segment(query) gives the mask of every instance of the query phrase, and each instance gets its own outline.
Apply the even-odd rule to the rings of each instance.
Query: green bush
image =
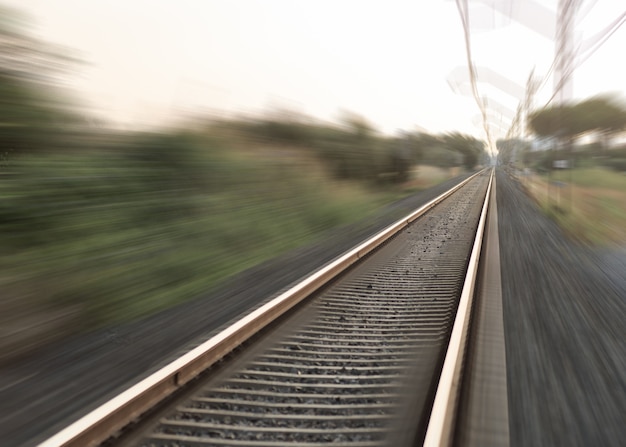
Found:
[[[602,165],[603,165],[618,172],[626,172],[626,158],[612,158],[608,159],[602,160]]]
[[[310,240],[325,229],[353,220],[374,206],[364,199],[346,201],[333,196],[332,191],[308,179],[282,160],[246,160],[223,150],[212,142],[182,135],[145,135],[134,137],[124,146],[111,151],[94,151],[79,155],[57,154],[19,156],[3,175],[0,184],[0,288],[24,305],[80,308],[78,329],[90,329],[106,323],[130,319],[193,297],[235,273]],[[34,289],[38,294],[26,296],[24,291]]]

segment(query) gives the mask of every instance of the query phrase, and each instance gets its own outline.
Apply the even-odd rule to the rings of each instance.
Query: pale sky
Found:
[[[24,12],[31,18],[31,32],[44,39],[72,49],[87,64],[79,66],[70,81],[79,96],[98,114],[124,127],[158,125],[188,113],[259,113],[279,108],[291,109],[321,119],[334,120],[342,109],[360,114],[385,133],[419,127],[431,132],[458,131],[484,138],[477,107],[467,88],[466,55],[461,20],[453,0],[98,0],[0,0],[2,4]],[[520,98],[504,92],[490,73],[496,73],[523,88],[531,68],[543,77],[553,60],[554,42],[521,22],[526,0],[470,0],[471,40],[475,66],[486,69],[486,79],[479,78],[479,94],[487,98],[494,139],[503,136],[508,127],[507,110],[515,110]],[[625,93],[626,64],[622,62],[626,45],[626,27],[622,27],[573,74],[573,98],[581,98],[608,91]],[[587,0],[580,6],[575,27],[576,40],[581,43],[606,27],[626,10],[621,1]],[[534,100],[540,106],[552,95],[553,82],[549,78]],[[556,10],[557,0],[537,1],[552,13]],[[533,26],[547,28],[533,17]]]

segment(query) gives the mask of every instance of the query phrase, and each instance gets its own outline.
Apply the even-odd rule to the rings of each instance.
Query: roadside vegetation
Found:
[[[11,155],[0,176],[0,238],[2,249],[0,260],[0,284],[7,302],[16,302],[25,311],[65,308],[76,331],[135,318],[196,296],[231,275],[285,251],[311,241],[332,228],[359,220],[387,203],[451,177],[459,169],[425,168],[432,173],[419,184],[412,181],[416,165],[407,163],[406,172],[393,171],[394,158],[372,143],[372,152],[363,153],[362,145],[344,139],[343,157],[326,157],[326,148],[286,145],[279,141],[260,139],[255,143],[250,134],[227,137],[210,129],[202,131],[192,130],[154,134],[106,135],[100,143],[95,138],[85,150],[61,149]]]
[[[626,106],[618,98],[605,95],[570,104],[537,110],[529,118],[529,130],[545,141],[543,150],[533,149],[529,141],[514,139],[498,141],[500,163],[518,172],[531,193],[546,213],[550,216],[571,236],[583,242],[597,246],[626,246],[626,145],[618,142],[626,129]],[[587,141],[582,145],[583,138]]]
[[[604,167],[594,167],[555,172],[552,176],[544,175],[529,175],[522,178],[523,183],[547,215],[554,219],[571,237],[585,243],[600,247],[626,246],[626,180],[626,176]]]

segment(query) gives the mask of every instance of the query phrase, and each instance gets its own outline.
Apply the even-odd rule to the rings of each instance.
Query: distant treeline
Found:
[[[393,136],[384,135],[378,132],[360,116],[353,114],[345,114],[339,125],[324,124],[295,115],[292,119],[289,114],[283,113],[280,118],[265,118],[225,121],[220,124],[236,129],[251,138],[271,143],[313,149],[320,159],[325,162],[337,178],[365,180],[379,179],[401,182],[406,181],[411,166],[418,163],[442,167],[462,166],[469,169],[484,161],[485,154],[483,142],[472,137],[456,133],[436,135],[420,132],[403,132],[399,135]]]
[[[503,164],[516,163],[521,163],[525,166],[544,172],[553,169],[557,160],[567,160],[571,167],[582,167],[603,166],[618,172],[626,172],[626,145],[609,148],[599,141],[583,144],[559,143],[555,140],[550,148],[538,149],[533,149],[531,142],[527,140],[515,139],[498,141],[499,159]]]
[[[528,116],[528,130],[538,137],[542,139],[542,147],[533,147],[530,140],[515,139],[497,140],[500,162],[507,164],[513,162],[522,162],[527,166],[543,171],[553,169],[555,160],[569,160],[573,167],[604,166],[620,172],[626,172],[626,145],[615,144],[616,137],[623,135],[626,130],[626,107],[620,97],[600,95],[585,100],[547,107],[536,110]],[[581,137],[587,138],[587,143],[579,144]]]

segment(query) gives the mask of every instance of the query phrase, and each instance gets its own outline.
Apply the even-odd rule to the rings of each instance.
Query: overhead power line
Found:
[[[626,21],[626,10],[604,30],[599,35],[595,36],[594,41],[581,56],[581,59],[574,64],[571,64],[562,75],[561,78],[556,86],[553,94],[543,107],[547,107],[557,96],[573,72],[589,59]]]
[[[486,108],[484,103],[480,96],[478,91],[476,70],[472,58],[470,36],[469,19],[468,0],[456,0],[456,4],[460,15],[464,33],[466,56],[469,74],[472,93],[476,103],[480,110],[482,116],[483,126],[486,136],[489,150],[491,151],[493,147],[493,144],[487,118]]]

